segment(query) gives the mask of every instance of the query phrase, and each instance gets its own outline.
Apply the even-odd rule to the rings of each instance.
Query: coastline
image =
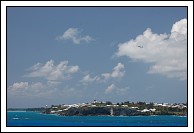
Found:
[[[46,104],[46,107],[32,108],[8,108],[7,111],[14,112],[28,112],[30,111],[35,112],[39,112],[45,114],[53,114],[61,116],[141,116],[170,115],[183,116],[187,116],[187,108],[186,104],[181,103],[177,104],[178,103],[172,104],[160,104],[154,103],[136,102],[138,103],[130,102],[125,102],[114,104],[110,102],[99,102],[95,101],[91,103],[74,104],[70,105],[64,104],[60,105],[53,105],[49,107]]]

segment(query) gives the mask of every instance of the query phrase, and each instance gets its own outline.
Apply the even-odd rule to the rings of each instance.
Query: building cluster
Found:
[[[186,108],[188,107],[186,105],[182,103],[174,104],[165,103],[161,103],[157,104],[159,103],[154,103],[154,106],[159,106],[166,107],[177,108],[181,109]]]

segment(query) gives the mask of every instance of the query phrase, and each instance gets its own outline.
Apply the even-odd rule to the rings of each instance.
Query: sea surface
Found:
[[[157,126],[170,126],[172,127],[187,126],[187,117],[183,116],[175,116],[171,115],[169,116],[165,115],[161,116],[62,116],[50,114],[43,114],[39,112],[35,112],[15,111],[8,111],[7,114],[7,126],[25,126],[29,127],[34,126],[68,126],[66,127],[73,126],[93,126],[91,127],[100,126],[135,126],[135,127],[139,126],[143,127],[146,126],[150,127]]]

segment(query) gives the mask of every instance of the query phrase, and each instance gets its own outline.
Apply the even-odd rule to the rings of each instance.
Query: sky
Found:
[[[127,101],[134,102],[141,101],[163,103],[187,103],[187,7],[7,7],[7,104],[9,108],[14,107],[43,107],[46,105],[83,103],[92,102],[93,100],[102,101],[110,101],[114,103]]]

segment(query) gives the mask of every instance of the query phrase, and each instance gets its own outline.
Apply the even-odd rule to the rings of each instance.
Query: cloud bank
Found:
[[[124,43],[119,44],[118,46],[118,50],[116,53],[116,57],[126,56],[133,60],[141,61],[152,64],[149,69],[147,73],[154,74],[160,74],[170,78],[177,78],[181,80],[186,80],[187,78],[187,19],[183,19],[173,24],[170,34],[159,34],[153,33],[151,29],[149,28],[148,28],[144,31],[142,35],[138,35],[135,39],[132,39]]]
[[[79,71],[79,66],[75,65],[76,66],[70,66],[68,65],[68,61],[61,61],[58,65],[54,65],[54,61],[52,60],[48,61],[45,64],[39,63],[36,64],[29,69],[31,72],[25,76],[28,77],[42,77],[46,79],[51,81],[54,80],[54,81],[59,80],[63,80],[71,78],[71,75]]]
[[[76,44],[80,44],[82,42],[86,42],[87,43],[93,40],[93,38],[88,35],[83,36],[81,35],[81,31],[77,28],[70,28],[66,30],[62,36],[58,36],[57,39],[58,40],[70,40],[74,43]]]

